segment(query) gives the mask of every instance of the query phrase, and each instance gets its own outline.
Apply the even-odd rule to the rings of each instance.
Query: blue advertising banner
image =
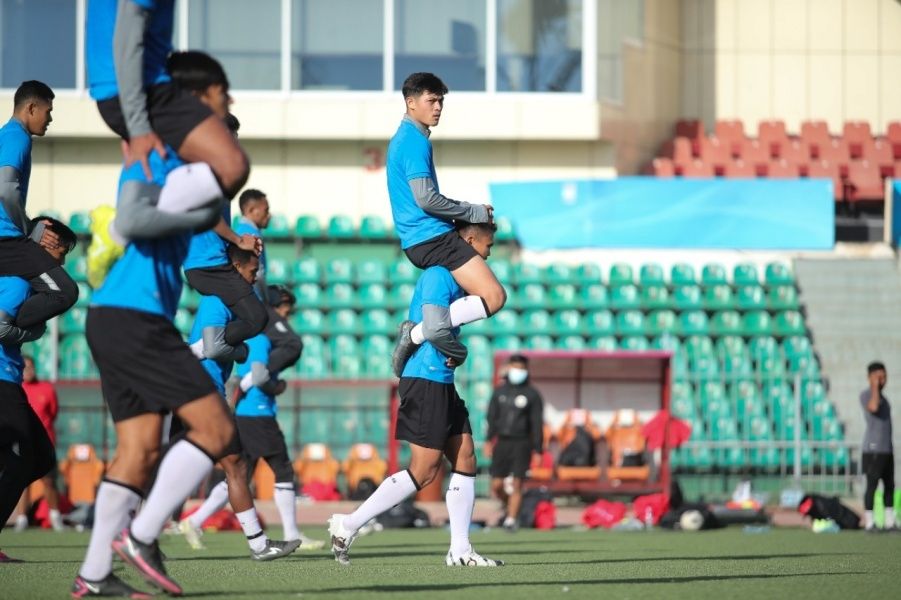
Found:
[[[648,177],[623,177],[609,180],[546,181],[501,183],[491,184],[490,191],[496,214],[510,219],[518,238],[524,247],[536,250],[578,248],[680,248],[786,250],[799,249],[832,249],[835,233],[832,182],[827,179],[768,180],[764,179],[668,179]]]
[[[897,247],[901,244],[901,182],[897,181],[892,181],[892,188],[891,200],[892,208],[892,215],[891,224],[892,232],[891,239],[893,244]]]

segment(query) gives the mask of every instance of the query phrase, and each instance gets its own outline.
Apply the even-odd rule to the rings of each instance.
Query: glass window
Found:
[[[233,89],[260,90],[280,89],[281,0],[192,0],[189,4],[188,27],[189,48],[203,50],[214,56],[223,64]]]
[[[459,0],[443,2],[424,2],[420,0],[395,0],[395,89],[401,89],[403,82],[410,73],[421,71],[431,72],[439,76],[447,85],[451,91],[485,91],[485,65],[486,5],[485,0]]]
[[[37,79],[55,88],[76,88],[76,0],[0,0],[0,37],[2,44],[0,55],[0,88],[16,88],[25,80]]]
[[[384,11],[383,2],[372,0],[293,0],[292,13],[291,86],[296,89],[380,90],[383,86],[383,36]]]
[[[582,0],[497,0],[497,91],[558,92],[579,92],[582,88]]]

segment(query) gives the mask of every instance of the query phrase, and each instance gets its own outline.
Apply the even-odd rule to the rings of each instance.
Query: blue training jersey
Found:
[[[201,339],[205,328],[210,327],[224,327],[233,320],[233,314],[217,296],[203,296],[199,304],[188,342],[192,344]],[[233,361],[229,360],[221,362],[209,359],[204,359],[201,364],[210,375],[221,396],[225,398],[225,383],[231,375],[233,367]]]
[[[265,392],[255,386],[248,390],[238,403],[235,409],[235,415],[243,417],[276,417],[277,411],[275,396]],[[271,341],[263,334],[259,334],[246,341],[249,350],[246,362],[237,365],[237,375],[242,378],[251,371],[253,362],[263,363],[268,369]]]
[[[137,310],[162,316],[171,321],[175,315],[183,287],[181,268],[188,249],[191,232],[158,239],[130,241],[124,254],[113,266],[102,285],[92,296],[91,306],[104,306]],[[183,164],[173,149],[167,147],[167,157],[164,161],[154,150],[148,157],[153,177],[153,184],[162,187],[169,172]],[[146,178],[140,163],[136,162],[129,167],[124,167],[120,179],[120,189],[123,182],[135,180],[145,182]]]
[[[424,270],[417,282],[409,311],[409,319],[415,322],[421,322],[423,314],[422,306],[426,304],[445,307],[449,307],[452,302],[464,296],[464,292],[447,269],[439,265]],[[451,384],[454,380],[454,370],[446,366],[447,357],[426,340],[417,350],[406,364],[401,376],[426,379],[440,383]],[[460,331],[459,327],[453,329],[453,335],[458,336]]]
[[[28,282],[18,277],[7,276],[0,278],[0,309],[12,317],[16,316],[19,308],[30,294],[30,286]],[[23,373],[24,363],[21,352],[21,346],[17,344],[0,344],[0,381],[6,381],[16,384],[21,384],[23,380]]]
[[[227,249],[227,242],[212,229],[191,236],[190,245],[183,267],[186,271],[197,268],[207,268],[229,264]],[[229,224],[231,220],[231,211],[230,204],[226,202],[223,206],[222,217]]]
[[[15,118],[11,118],[0,130],[0,167],[10,167],[18,170],[22,209],[25,209],[31,170],[31,160],[32,138],[22,123]],[[11,237],[21,237],[26,234],[17,227],[9,217],[4,207],[0,203],[0,238]]]
[[[404,118],[388,146],[386,165],[388,191],[396,230],[403,250],[436,237],[454,229],[451,222],[428,214],[417,204],[409,184],[410,179],[431,178],[438,191],[438,181],[434,166],[431,142],[408,118]]]
[[[234,231],[239,235],[251,235],[262,238],[262,231],[253,223],[244,217],[242,215]],[[258,273],[261,278],[266,272],[267,263],[266,248],[264,243],[262,252],[260,256],[260,268]]]
[[[117,15],[118,0],[89,0],[87,7],[85,30],[85,56],[88,85],[91,98],[97,101],[113,98],[119,94],[115,70],[113,40]],[[143,78],[145,86],[169,82],[170,78],[166,70],[166,59],[173,49],[172,42],[175,0],[129,0],[151,13],[148,26],[144,33]]]

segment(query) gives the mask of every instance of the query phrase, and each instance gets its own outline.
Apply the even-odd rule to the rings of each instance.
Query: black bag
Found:
[[[386,528],[426,528],[431,526],[429,519],[428,514],[424,511],[415,507],[412,498],[409,498],[390,509],[378,517],[378,522]]]
[[[594,440],[584,427],[579,426],[576,430],[574,439],[561,452],[558,459],[558,465],[579,467],[592,466],[596,466],[595,447]]]
[[[700,512],[703,517],[703,524],[701,529],[715,529],[723,526],[712,512],[707,504],[699,503],[682,503],[679,508],[671,509],[662,516],[658,526],[668,529],[675,529],[684,513],[693,510]]]
[[[351,490],[349,497],[352,500],[362,501],[368,499],[377,488],[377,484],[370,478],[362,478],[355,489]]]
[[[523,492],[519,514],[517,519],[518,523],[521,528],[530,528],[534,527],[535,513],[538,504],[543,501],[553,501],[553,497],[546,487],[529,489]]]
[[[847,529],[851,530],[860,529],[860,517],[851,509],[845,505],[836,497],[828,497],[816,494],[808,494],[802,498],[799,508],[799,512],[814,519],[831,519],[837,523],[842,530]]]

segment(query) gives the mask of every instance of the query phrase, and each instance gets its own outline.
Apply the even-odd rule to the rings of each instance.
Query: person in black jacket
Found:
[[[505,382],[494,390],[488,409],[488,426],[486,452],[492,459],[490,470],[492,491],[505,507],[504,528],[515,531],[522,498],[522,483],[529,469],[533,454],[541,454],[543,450],[543,401],[541,395],[529,382],[528,360],[525,356],[516,354],[510,357],[506,366]],[[504,485],[504,478],[513,475],[512,490],[509,494]]]

